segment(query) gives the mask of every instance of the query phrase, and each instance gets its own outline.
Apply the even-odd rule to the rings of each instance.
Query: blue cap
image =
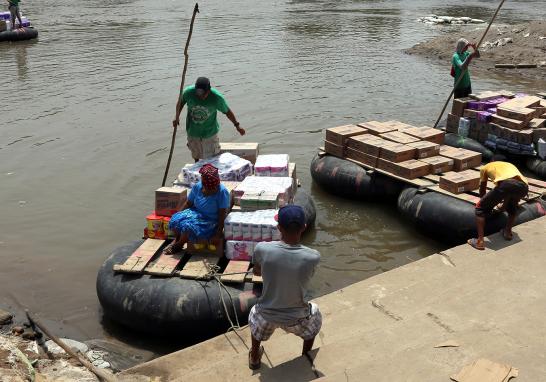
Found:
[[[276,217],[278,222],[280,226],[285,227],[291,224],[296,223],[300,227],[304,227],[306,222],[305,215],[304,211],[302,207],[297,205],[286,205],[280,209]]]

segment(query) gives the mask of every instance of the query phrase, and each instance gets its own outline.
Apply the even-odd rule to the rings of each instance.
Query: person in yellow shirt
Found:
[[[516,216],[517,209],[519,201],[528,193],[528,187],[527,180],[512,163],[497,161],[482,166],[480,173],[480,187],[479,192],[481,199],[476,205],[475,211],[478,237],[467,240],[469,245],[479,250],[485,249],[484,238],[485,219],[499,203],[503,202],[503,208],[508,214],[508,220],[505,228],[501,230],[501,233],[506,240],[512,240],[512,229]],[[495,183],[495,187],[486,194],[486,190],[488,179]]]

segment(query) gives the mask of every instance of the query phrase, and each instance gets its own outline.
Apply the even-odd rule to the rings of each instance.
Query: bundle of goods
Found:
[[[540,141],[546,140],[546,100],[540,97],[523,94],[516,94],[503,91],[499,92],[488,92],[454,100],[452,110],[447,119],[446,131],[474,139],[493,150],[502,150],[513,154],[533,156],[537,153],[534,151],[540,147]]]
[[[481,165],[481,153],[465,149],[451,147],[442,145],[445,135],[443,131],[427,127],[416,127],[397,121],[380,122],[371,121],[352,125],[347,125],[326,129],[325,151],[332,155],[348,159],[365,166],[381,170],[388,175],[400,177],[409,180],[433,174],[455,173],[462,174],[456,182],[458,184],[469,174],[460,172]],[[469,181],[467,185],[455,187],[458,190],[466,190],[476,184]],[[454,186],[444,186],[445,181],[440,183],[440,187],[453,190]]]
[[[256,160],[259,153],[259,143],[250,143],[242,142],[244,143],[226,142],[220,142],[220,153],[230,153],[234,155],[238,156],[249,161],[254,164]]]
[[[256,243],[266,241],[280,240],[280,235],[275,218],[278,210],[271,209],[267,210],[262,210],[251,212],[232,212],[226,217],[224,225],[224,234],[226,241],[226,257],[231,260],[249,260],[252,256]]]
[[[187,164],[181,171],[176,182],[175,183],[191,187],[201,180],[201,176],[199,170],[206,164],[211,164],[218,169],[221,181],[242,181],[249,175],[252,173],[253,167],[251,162],[230,153],[224,153],[217,156],[199,161],[194,164]]]
[[[294,178],[288,177],[248,176],[235,188],[234,193],[235,204],[240,206],[246,203],[247,209],[259,209],[260,206],[270,206],[277,205],[281,207],[291,202],[295,193],[294,182]],[[243,198],[246,194],[248,198]]]
[[[8,30],[8,31],[12,29],[11,22],[11,14],[8,10],[7,12],[0,12],[0,32],[2,32]],[[21,16],[22,25],[19,25],[19,21],[16,19],[15,23],[16,27],[30,27],[31,23],[30,22],[27,18],[22,15]]]
[[[287,177],[289,174],[289,158],[288,154],[270,154],[268,155],[259,155],[256,160],[254,168],[256,176]]]

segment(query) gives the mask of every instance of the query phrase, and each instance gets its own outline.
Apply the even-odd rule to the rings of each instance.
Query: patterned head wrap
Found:
[[[220,183],[220,179],[219,174],[217,168],[210,164],[206,164],[198,171],[201,175],[201,179],[202,183],[206,189],[215,189]]]
[[[461,53],[462,53],[465,47],[469,44],[468,40],[462,38],[457,41],[456,50],[456,52],[460,54]]]

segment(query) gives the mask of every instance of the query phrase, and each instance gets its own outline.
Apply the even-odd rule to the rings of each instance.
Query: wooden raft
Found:
[[[184,256],[186,252],[182,251],[171,254],[167,254],[161,253],[159,257],[152,263],[147,266],[144,270],[144,273],[149,274],[155,276],[159,276],[168,277],[173,275],[177,266]]]
[[[176,273],[182,278],[199,280],[210,279],[211,266],[216,266],[221,257],[214,255],[192,255],[190,258],[181,270]]]
[[[112,269],[116,272],[131,273],[142,273],[145,268],[152,259],[157,252],[163,247],[165,240],[151,239],[146,239],[142,245],[134,252],[129,256],[123,264],[115,264]]]
[[[250,265],[250,261],[238,261],[230,260],[223,273],[227,275],[221,275],[220,281],[227,283],[241,283],[245,282],[245,278],[247,274]]]
[[[442,174],[436,175],[431,174],[420,178],[412,179],[407,179],[386,171],[376,168],[370,166],[349,158],[340,158],[356,164],[367,170],[366,173],[370,175],[376,172],[417,187],[420,193],[424,193],[428,191],[441,193],[469,203],[476,204],[480,199],[478,190],[470,191],[459,194],[454,194],[439,187],[439,179]],[[532,200],[536,199],[546,194],[546,182],[532,178],[526,177],[529,183],[529,194],[518,202],[520,205]],[[332,155],[325,152],[324,148],[320,147],[318,155],[321,157],[327,155]],[[490,190],[496,186],[491,182],[488,182],[487,190]],[[470,170],[479,171],[479,168],[473,168]]]

